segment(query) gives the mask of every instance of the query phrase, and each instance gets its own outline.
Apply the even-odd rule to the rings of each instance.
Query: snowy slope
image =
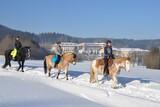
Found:
[[[1,92],[0,97],[0,107],[53,107],[57,106],[62,107],[80,107],[85,106],[92,107],[94,106],[101,107],[102,105],[94,103],[88,100],[85,100],[85,99],[78,96],[73,95],[69,93],[59,90],[53,87],[51,87],[47,85],[34,80],[30,78],[31,79],[26,78],[24,75],[20,74],[18,74],[18,76],[13,75],[15,74],[9,73],[4,73],[3,71],[3,77],[1,74],[0,78],[0,82],[1,86],[0,91]]]
[[[64,92],[70,93],[73,96],[77,96],[78,98],[76,99],[84,99],[84,100],[93,102],[93,103],[95,107],[99,106],[118,107],[146,107],[144,106],[151,107],[159,107],[160,105],[160,70],[153,70],[147,69],[144,67],[136,67],[131,69],[131,72],[122,72],[119,76],[118,78],[120,83],[121,88],[117,89],[112,89],[111,86],[111,82],[106,79],[102,80],[101,79],[99,84],[90,84],[89,81],[89,74],[90,62],[85,62],[77,63],[77,65],[73,66],[72,64],[70,67],[69,75],[69,79],[67,82],[64,78],[64,74],[62,73],[59,80],[55,80],[56,70],[52,70],[52,78],[50,78],[44,75],[43,70],[43,61],[31,61],[31,60],[26,62],[25,73],[20,73],[15,71],[16,67],[17,67],[17,63],[13,63],[13,67],[12,68],[8,68],[8,70],[0,69],[0,76],[10,76],[16,78],[18,78],[24,80],[28,80],[52,87],[54,91],[55,88]],[[3,60],[4,59],[1,59],[0,64],[2,64]],[[88,106],[90,106],[90,102],[87,102]],[[99,75],[100,79],[103,77]],[[65,93],[64,96],[68,96]]]

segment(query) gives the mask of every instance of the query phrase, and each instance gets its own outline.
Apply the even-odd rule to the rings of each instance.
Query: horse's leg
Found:
[[[70,65],[67,65],[65,69],[65,72],[66,80],[68,80],[68,66]]]
[[[94,74],[95,71],[93,67],[91,65],[90,72],[90,83],[94,83],[95,81],[95,72]]]
[[[48,75],[50,78],[51,74],[51,69],[53,68],[49,67],[48,70]]]
[[[5,59],[5,63],[2,67],[2,68],[6,68],[8,64],[8,60],[7,62],[8,59]]]
[[[8,60],[8,64],[10,68],[11,66],[11,62],[12,56],[9,56]]]
[[[24,72],[23,67],[24,69],[24,64],[25,60],[22,60],[22,72]]]
[[[5,63],[2,67],[2,68],[6,68],[7,66],[8,64],[9,66],[10,60],[10,59],[8,55],[6,53],[5,55]]]
[[[117,86],[117,79],[116,75],[113,75],[112,78],[112,88],[116,88]]]
[[[19,66],[17,70],[18,71],[19,71],[22,65],[21,66],[21,61],[18,61]]]
[[[96,80],[94,80],[97,84],[98,82],[98,72],[99,71],[95,72],[94,79]]]
[[[62,70],[58,69],[58,73],[56,78],[57,80],[59,76],[61,71]]]
[[[11,67],[11,61],[9,61],[8,65],[9,63],[9,67]]]

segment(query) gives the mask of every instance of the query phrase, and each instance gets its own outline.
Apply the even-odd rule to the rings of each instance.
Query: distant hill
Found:
[[[109,39],[107,38],[87,38],[75,37],[60,33],[54,33],[56,32],[50,33],[46,33],[36,34],[28,32],[24,32],[12,29],[2,25],[0,25],[0,40],[6,36],[15,36],[19,35],[24,37],[29,38],[38,43],[39,44],[51,44],[57,42],[55,41],[70,42],[80,43],[83,42],[104,42]],[[152,47],[160,47],[160,39],[146,40],[142,40],[126,39],[116,39],[108,38],[113,41],[113,46],[117,48],[135,48],[150,49]]]
[[[43,44],[48,43],[46,44],[51,43],[55,43],[56,41],[71,42],[79,43],[84,42],[91,42],[89,43],[96,42],[105,42],[109,39],[112,40],[113,44],[114,47],[119,48],[134,48],[149,49],[153,47],[160,47],[160,39],[146,40],[142,40],[126,39],[120,39],[104,38],[83,38],[73,37],[68,35],[57,33],[42,33],[38,35],[39,39],[39,43]]]
[[[38,41],[39,37],[38,39],[37,35],[33,34],[35,33],[24,32],[17,30],[12,29],[2,25],[0,25],[0,39],[1,39],[6,36],[18,36],[16,35],[23,36],[28,38],[32,38],[33,40],[38,42],[39,40]]]

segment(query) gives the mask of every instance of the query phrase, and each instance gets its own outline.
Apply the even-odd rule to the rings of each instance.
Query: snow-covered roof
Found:
[[[113,50],[122,51],[128,51],[141,52],[148,52],[150,50],[146,50],[138,48],[113,48]]]

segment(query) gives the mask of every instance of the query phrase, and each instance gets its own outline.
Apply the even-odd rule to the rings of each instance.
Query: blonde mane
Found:
[[[66,52],[62,54],[62,56],[66,55],[75,54],[74,52]]]
[[[128,57],[119,57],[121,58],[117,58],[113,60],[115,64],[116,63],[121,63],[127,60],[130,61],[130,58]]]

